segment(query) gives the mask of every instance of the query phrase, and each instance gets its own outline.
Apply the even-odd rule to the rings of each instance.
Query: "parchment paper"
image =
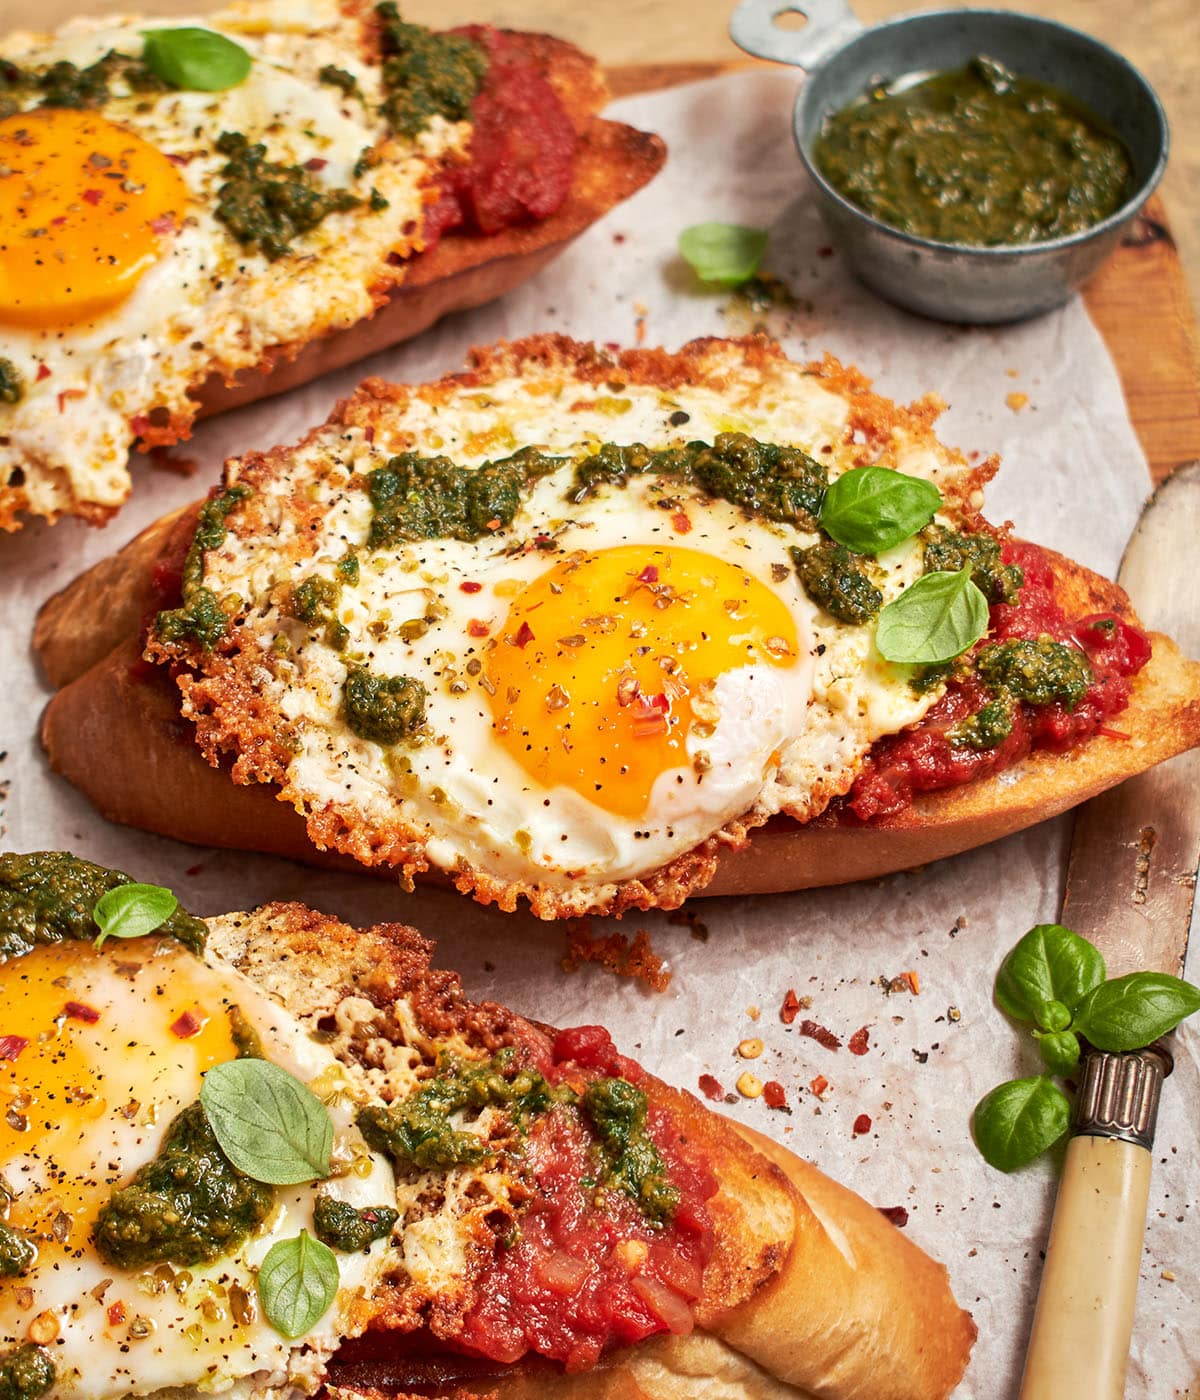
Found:
[[[672,152],[664,175],[582,238],[540,279],[484,310],[447,321],[415,343],[290,395],[203,425],[183,450],[199,467],[190,480],[136,463],[134,500],[103,532],[68,521],[0,542],[0,744],[7,801],[3,845],[19,850],[63,846],[174,888],[196,913],[226,911],[273,898],[298,898],[354,921],[402,918],[440,941],[439,959],[462,972],[470,993],[495,997],[554,1023],[605,1022],[623,1047],[669,1079],[692,1089],[706,1072],[729,1090],[745,1067],[785,1085],[790,1112],[740,1098],[727,1111],[784,1141],[881,1206],[907,1206],[909,1234],[948,1264],[958,1298],[973,1311],[981,1334],[961,1395],[987,1400],[1015,1394],[1052,1200],[1053,1162],[1007,1178],[987,1168],[967,1133],[971,1106],[999,1080],[1036,1070],[1035,1056],[990,1002],[996,964],[1026,927],[1057,915],[1068,826],[1061,820],[925,870],[860,887],[740,900],[693,901],[708,941],[661,915],[625,921],[627,934],[646,927],[674,975],[661,995],[593,968],[563,973],[564,930],[426,889],[410,897],[375,879],[318,874],[278,860],[191,848],[106,824],[44,765],[34,734],[47,691],[28,653],[31,622],[40,601],[160,514],[203,493],[227,453],[293,441],[365,372],[418,381],[459,367],[468,345],[550,329],[601,341],[660,343],[673,348],[694,335],[744,333],[750,322],[721,295],[697,293],[674,254],[679,230],[711,218],[770,228],[766,268],[789,282],[801,304],[762,318],[793,357],[817,356],[826,348],[859,365],[885,394],[903,400],[937,388],[950,402],[941,435],[969,452],[1002,452],[1005,466],[990,495],[989,515],[1111,574],[1150,483],[1111,362],[1080,301],[1028,325],[991,331],[946,328],[891,309],[851,281],[819,220],[789,138],[794,76],[754,72],[617,103],[613,113],[664,135]],[[1198,1036],[1184,1029],[1163,1101],[1128,1395],[1178,1397],[1200,1376],[1198,1205],[1200,1178]],[[780,1024],[779,1009],[789,987],[813,1002],[808,1014],[843,1038],[868,1026],[869,1053],[832,1052]],[[877,980],[915,970],[921,994],[883,992]],[[749,1035],[765,1041],[764,1057],[748,1065],[734,1046]],[[830,1082],[823,1101],[807,1087],[820,1074]],[[872,1130],[856,1139],[851,1127],[864,1112]],[[1013,393],[1029,395],[1019,412],[1005,401]]]

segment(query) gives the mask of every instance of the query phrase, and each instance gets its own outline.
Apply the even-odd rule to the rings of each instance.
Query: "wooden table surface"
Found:
[[[1200,2],[1191,0],[1031,0],[1020,0],[1019,8],[1082,27],[1122,51],[1146,73],[1164,101],[1173,129],[1173,150],[1160,201],[1152,204],[1138,231],[1137,242],[1121,249],[1088,288],[1087,302],[1118,363],[1133,417],[1157,480],[1182,461],[1200,457],[1200,392],[1194,314],[1200,303]],[[610,68],[614,92],[633,91],[718,71],[741,57],[725,31],[733,0],[610,0],[596,7],[573,0],[401,0],[405,18],[442,27],[471,20],[552,32],[577,43]],[[141,8],[150,13],[196,14],[220,5],[216,0],[68,0],[0,0],[0,33],[12,27],[52,27],[72,15]],[[853,0],[856,13],[867,23],[919,6],[902,0]]]

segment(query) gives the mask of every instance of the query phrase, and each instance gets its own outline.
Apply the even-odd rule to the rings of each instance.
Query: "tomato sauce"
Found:
[[[570,1372],[590,1368],[611,1345],[628,1345],[662,1332],[687,1333],[693,1327],[693,1310],[715,1242],[707,1201],[717,1190],[716,1180],[695,1149],[683,1141],[669,1114],[651,1105],[646,1127],[681,1198],[668,1224],[656,1229],[624,1192],[598,1187],[593,1139],[575,1112],[556,1107],[536,1123],[526,1142],[527,1161],[538,1188],[533,1200],[520,1218],[518,1239],[500,1253],[479,1289],[480,1299],[465,1321],[459,1344],[484,1356],[511,1363],[531,1351],[559,1362]],[[607,1032],[596,1026],[561,1032],[539,1067],[550,1079],[580,1087],[600,1076],[620,1076],[636,1084],[646,1079],[639,1066],[617,1053]]]
[[[1010,767],[1036,748],[1063,750],[1100,732],[1119,740],[1123,735],[1107,727],[1107,720],[1128,706],[1133,677],[1149,660],[1151,648],[1147,634],[1109,613],[1069,619],[1055,596],[1053,572],[1045,553],[1034,545],[1009,543],[1004,549],[1003,562],[1019,565],[1026,577],[1017,603],[992,606],[987,643],[1046,637],[1084,649],[1095,677],[1083,699],[1070,711],[1061,701],[1044,705],[1018,704],[1011,733],[993,749],[977,749],[955,745],[948,736],[957,725],[983,707],[991,695],[975,677],[951,683],[945,693],[916,726],[876,743],[841,810],[842,820],[865,821],[892,815],[909,806],[916,794],[940,790],[976,780]]]
[[[424,235],[427,249],[432,248],[444,233],[459,228],[486,236],[517,225],[545,219],[560,208],[571,185],[576,134],[569,115],[554,88],[511,38],[487,26],[468,26],[453,32],[465,34],[487,49],[490,64],[471,110],[472,131],[466,164],[449,166],[441,178],[441,196],[426,209]]]

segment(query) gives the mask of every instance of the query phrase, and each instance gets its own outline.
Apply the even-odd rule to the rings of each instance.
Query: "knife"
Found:
[[[1124,1390],[1151,1177],[1151,1154],[1160,1089],[1172,1066],[1168,1037],[1149,1049],[1118,1054],[1090,1050],[1078,1068],[1080,1085],[1051,1227],[1019,1400],[1122,1400]],[[1186,954],[1200,850],[1200,751],[1192,751],[1109,790],[1079,809],[1073,831],[1061,923],[1091,940],[1102,951],[1110,977],[1147,969],[1181,975]],[[1175,636],[1185,654],[1200,656],[1200,590],[1194,569],[1200,529],[1200,461],[1174,471],[1146,506],[1127,548],[1118,577],[1146,626]]]

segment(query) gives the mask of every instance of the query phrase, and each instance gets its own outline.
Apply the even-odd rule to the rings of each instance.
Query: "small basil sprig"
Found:
[[[244,1058],[216,1065],[205,1074],[199,1100],[222,1150],[237,1169],[258,1181],[273,1185],[291,1185],[325,1178],[329,1175],[334,1125],[326,1108],[307,1086],[273,1062],[255,1058]]]
[[[277,1242],[266,1254],[258,1270],[257,1287],[264,1315],[270,1324],[287,1339],[295,1339],[307,1333],[324,1315],[335,1300],[339,1284],[339,1271],[336,1257],[331,1249],[302,1229],[297,1236]]]
[[[996,979],[996,1002],[1014,1019],[1031,1024],[1047,1073],[1003,1083],[983,1098],[974,1111],[973,1128],[976,1144],[989,1164],[1007,1173],[1027,1164],[1060,1139],[1070,1124],[1070,1100],[1051,1077],[1072,1074],[1081,1056],[1080,1036],[1102,1051],[1126,1051],[1148,1045],[1200,1009],[1200,988],[1166,974],[1142,971],[1107,981],[1104,959],[1092,943],[1060,925],[1039,925],[1029,931],[1003,961]]]
[[[910,538],[931,521],[941,502],[941,494],[933,482],[889,469],[865,466],[845,472],[831,483],[824,495],[819,517],[819,525],[832,539],[859,554],[878,555]]]
[[[142,937],[152,932],[168,920],[178,907],[177,897],[169,890],[152,884],[128,883],[109,889],[97,900],[93,908],[92,918],[100,932],[94,942],[98,949],[109,936],[124,939]]]
[[[876,646],[880,654],[889,661],[907,664],[935,664],[952,660],[970,647],[986,633],[989,620],[988,602],[971,578],[971,571],[968,567],[956,572],[934,571],[919,578],[880,612],[876,634]]]
[[[203,28],[182,26],[144,30],[143,61],[154,74],[174,88],[197,91],[219,91],[239,86],[249,74],[252,64],[250,54],[234,41],[219,33]]]
[[[707,222],[685,228],[679,238],[679,251],[701,281],[709,285],[729,288],[736,287],[752,278],[757,272],[767,245],[767,231],[734,224]]]

